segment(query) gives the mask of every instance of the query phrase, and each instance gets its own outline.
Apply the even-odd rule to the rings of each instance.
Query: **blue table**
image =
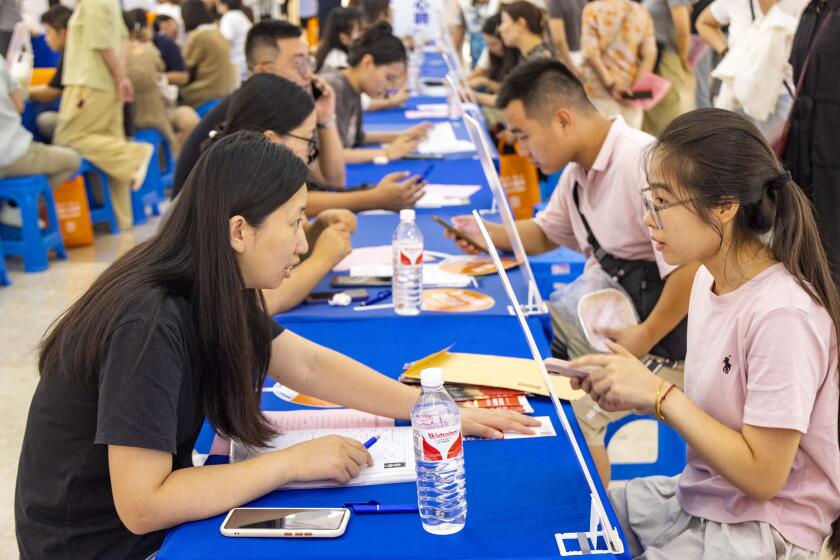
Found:
[[[428,318],[439,318],[445,322],[456,317],[465,317],[469,318],[495,316],[511,316],[507,309],[509,302],[498,275],[491,275],[477,279],[478,287],[468,288],[490,295],[495,301],[494,307],[484,311],[468,313],[434,313],[424,312],[421,316],[414,318],[397,317],[392,309],[386,309],[366,311],[353,311],[351,307],[333,307],[326,304],[304,304],[277,316],[277,320],[285,325],[306,321],[365,321],[376,318],[391,318],[402,321],[424,321]],[[354,247],[378,246],[390,244],[391,234],[399,222],[399,218],[396,214],[358,215],[358,229],[353,238]],[[424,246],[426,250],[443,252],[458,255],[462,253],[453,242],[443,237],[443,228],[434,222],[430,213],[416,216],[416,222],[424,235]],[[527,300],[527,288],[522,274],[518,268],[509,271],[511,282],[517,296],[523,302]],[[322,279],[315,291],[335,290],[329,284],[333,275],[346,273],[333,273]],[[370,293],[375,293],[378,288],[368,288]]]
[[[532,398],[535,414],[551,416],[559,437],[504,441],[467,441],[465,447],[469,512],[465,530],[455,535],[440,538],[424,532],[417,515],[354,516],[342,538],[325,540],[223,538],[218,530],[224,516],[185,524],[169,530],[158,559],[338,559],[490,558],[545,559],[560,557],[554,534],[589,530],[590,499],[587,484],[549,399]],[[344,353],[392,377],[397,377],[405,364],[455,343],[455,351],[531,357],[515,318],[507,314],[507,300],[497,276],[482,278],[479,289],[495,298],[497,304],[486,312],[453,314],[425,313],[413,318],[398,317],[390,310],[361,312],[318,305],[304,305],[277,318],[291,330],[318,343]],[[260,507],[335,507],[350,502],[412,503],[417,497],[414,483],[360,487],[276,491],[248,505]],[[433,182],[482,185],[482,191],[472,197],[470,207],[488,208],[492,201],[479,163],[475,159],[435,160],[436,166],[429,179]],[[397,215],[359,215],[359,230],[353,239],[356,247],[388,244],[398,220]],[[424,233],[426,249],[458,254],[456,246],[442,237],[442,229],[431,221],[431,215],[451,216],[469,211],[469,207],[454,207],[419,211],[417,221]],[[358,165],[348,168],[349,183],[374,182],[387,172],[405,170],[417,173],[424,171],[427,161],[401,161],[384,166]],[[542,356],[549,355],[545,317],[531,317],[528,321]],[[564,409],[591,473],[596,472],[569,404],[564,402]],[[280,399],[269,391],[263,393],[262,406],[264,410],[292,410],[301,408]],[[427,55],[424,76],[444,76],[447,70],[440,55]],[[578,254],[561,252],[551,258],[560,259],[572,275],[581,264]],[[619,527],[602,487],[597,489],[613,527]],[[525,287],[520,271],[509,272],[515,289],[524,297]],[[396,114],[384,115],[383,124],[399,122]],[[630,558],[626,554],[589,556],[595,558]],[[328,288],[325,280],[317,289]]]
[[[465,443],[468,513],[466,529],[455,535],[440,538],[425,533],[416,515],[353,516],[344,536],[333,540],[255,539],[222,537],[218,530],[224,516],[186,524],[169,531],[159,556],[159,560],[224,559],[339,559],[490,558],[547,559],[560,557],[553,534],[588,530],[589,497],[584,478],[549,400],[532,398],[536,414],[551,416],[559,437],[508,441],[469,441]],[[426,321],[405,322],[398,331],[387,321],[370,321],[363,331],[345,322],[296,324],[293,329],[302,336],[345,353],[395,377],[401,370],[404,362],[432,352],[457,339],[457,349],[466,352],[488,352],[523,357],[530,355],[513,317],[484,317],[481,330],[457,331],[442,322],[429,329]],[[259,507],[336,507],[348,502],[362,502],[374,499],[382,503],[412,503],[417,497],[413,483],[312,490],[278,490],[250,504]],[[265,409],[288,410],[298,408],[267,393],[263,401]],[[547,340],[538,332],[534,333],[543,354],[548,355]],[[599,490],[612,522],[617,525],[603,489]],[[575,421],[571,421],[579,445],[584,441]],[[487,338],[487,332],[510,333],[503,337]],[[570,404],[563,405],[568,417],[573,418]],[[617,558],[611,555],[596,555],[589,558]],[[590,472],[596,472],[587,454]]]

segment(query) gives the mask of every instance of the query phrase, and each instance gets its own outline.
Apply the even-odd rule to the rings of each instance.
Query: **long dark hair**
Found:
[[[840,302],[810,203],[800,187],[786,175],[782,165],[757,128],[743,116],[721,109],[699,109],[678,117],[663,132],[653,150],[656,160],[657,174],[687,190],[692,197],[692,204],[699,217],[717,231],[723,243],[722,229],[713,219],[713,209],[723,204],[737,202],[740,206],[734,222],[732,250],[736,251],[748,241],[769,238],[769,246],[775,259],[781,262],[813,300],[826,309],[834,325],[834,337],[840,330]],[[830,548],[835,555],[840,555],[840,517],[833,522]]]
[[[224,137],[242,131],[249,131],[261,134],[269,130],[279,134],[287,134],[302,124],[315,109],[314,101],[311,95],[298,85],[284,78],[268,73],[260,73],[252,76],[244,82],[234,96],[226,114],[226,120],[224,124],[212,132],[210,137],[201,145],[204,151],[212,144]]]
[[[542,10],[527,0],[519,0],[508,4],[503,4],[501,8],[501,12],[507,13],[514,22],[520,19],[525,20],[527,29],[533,34],[542,36],[545,31],[545,18]]]
[[[352,67],[357,66],[365,55],[371,54],[375,65],[379,66],[398,62],[407,63],[407,53],[404,45],[400,39],[393,35],[391,26],[387,23],[381,21],[369,29],[358,39],[354,43],[348,54],[348,64]]]
[[[316,60],[316,71],[320,71],[329,52],[334,49],[338,49],[346,53],[350,50],[348,47],[342,43],[340,35],[343,33],[351,37],[355,25],[360,25],[362,15],[356,8],[349,8],[337,7],[331,11],[327,19],[326,23],[318,49],[315,56]]]
[[[145,290],[156,289],[165,294],[186,299],[190,304],[197,348],[191,349],[200,400],[211,423],[222,434],[252,445],[263,445],[274,433],[260,412],[261,389],[270,360],[271,328],[261,291],[246,288],[228,239],[228,220],[238,214],[257,229],[271,213],[287,201],[305,184],[309,171],[305,164],[286,148],[259,134],[244,132],[222,139],[202,155],[157,233],[115,261],[57,321],[42,340],[39,367],[42,376],[62,374],[80,384],[96,386],[100,364],[108,352],[111,337],[122,316]],[[161,296],[156,309],[149,309],[149,331],[144,342],[144,352],[158,323],[164,300]]]
[[[504,52],[503,56],[498,56],[489,51],[489,47],[486,47],[490,63],[490,68],[488,74],[488,78],[494,81],[501,82],[505,77],[518,63],[520,56],[519,50],[511,48],[503,44]],[[486,19],[482,27],[482,33],[496,37],[501,41],[501,37],[498,29],[501,22],[501,15],[498,13]]]

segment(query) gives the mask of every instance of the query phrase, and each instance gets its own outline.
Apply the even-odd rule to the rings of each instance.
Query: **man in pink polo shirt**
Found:
[[[646,184],[643,165],[648,147],[655,138],[630,127],[619,117],[607,119],[589,101],[579,80],[562,63],[552,60],[539,60],[520,65],[506,77],[498,96],[498,107],[503,109],[509,130],[517,137],[520,148],[547,176],[566,168],[545,210],[532,219],[517,221],[517,228],[527,254],[536,255],[564,246],[587,255],[586,268],[599,267],[618,281],[631,297],[642,322],[638,326],[602,332],[640,357],[660,376],[682,388],[686,338],[685,323],[692,281],[698,266],[671,267],[662,260],[643,221],[646,213],[639,192]],[[628,412],[605,412],[587,396],[572,404],[604,484],[610,480],[610,467],[604,443],[605,426]],[[594,352],[577,326],[564,321],[561,315],[552,310],[554,332],[553,355],[566,359]],[[503,225],[485,222],[494,244],[500,249],[511,250]],[[455,225],[477,235],[478,229],[470,216],[455,217]],[[475,247],[459,242],[463,250],[475,253]]]

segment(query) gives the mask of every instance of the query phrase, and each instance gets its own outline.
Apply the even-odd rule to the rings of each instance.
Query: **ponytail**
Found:
[[[699,109],[678,117],[664,131],[653,148],[657,157],[657,173],[670,184],[678,185],[691,195],[692,205],[700,218],[711,227],[716,229],[722,241],[722,230],[712,216],[713,208],[728,203],[739,203],[739,209],[734,222],[732,248],[737,251],[747,240],[766,239],[774,258],[781,262],[811,298],[826,310],[833,322],[835,341],[840,330],[840,300],[810,202],[800,187],[793,181],[756,127],[744,117],[732,112],[719,109]],[[833,522],[828,547],[833,559],[840,560],[840,517]],[[840,419],[838,419],[838,439],[840,439]]]

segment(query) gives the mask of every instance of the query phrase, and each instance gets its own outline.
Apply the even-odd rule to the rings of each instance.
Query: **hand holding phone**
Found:
[[[548,358],[544,360],[544,364],[549,374],[554,375],[558,375],[571,378],[585,379],[589,374],[587,371],[570,367],[569,362],[568,361],[555,358]]]
[[[446,236],[457,241],[464,242],[466,246],[461,243],[458,244],[464,251],[471,252],[468,250],[473,249],[473,252],[487,252],[483,242],[481,242],[459,229],[453,226],[438,216],[433,216],[432,219],[446,230],[447,234]]]

